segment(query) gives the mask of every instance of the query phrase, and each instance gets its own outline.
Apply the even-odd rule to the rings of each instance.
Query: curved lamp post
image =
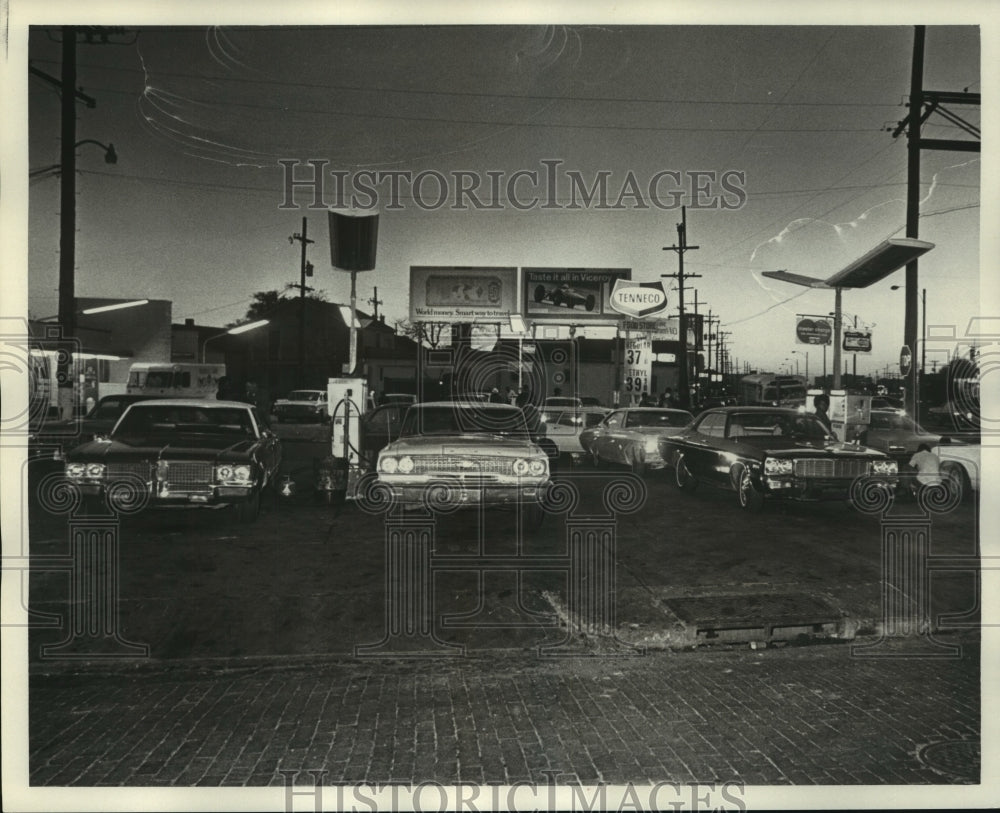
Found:
[[[201,363],[205,363],[207,344],[211,341],[220,337],[230,335],[236,335],[250,331],[264,326],[269,324],[269,320],[265,319],[234,327],[228,330],[209,337],[202,343],[200,356]]]

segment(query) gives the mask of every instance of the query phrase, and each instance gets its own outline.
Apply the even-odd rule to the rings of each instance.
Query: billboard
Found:
[[[536,323],[547,322],[561,324],[596,324],[615,325],[623,318],[611,308],[611,292],[616,280],[630,278],[632,269],[550,268],[522,268],[523,314],[530,321]]]
[[[626,316],[642,319],[664,313],[667,309],[668,303],[666,289],[661,281],[641,283],[618,278],[614,284],[611,294],[610,305],[613,310]]]
[[[870,353],[872,349],[872,340],[870,331],[862,331],[846,330],[843,335],[842,346],[843,350],[848,352],[863,353]]]
[[[829,320],[825,317],[798,316],[796,323],[796,342],[800,344],[819,345],[829,345],[832,341],[833,328]]]
[[[416,322],[468,322],[483,321],[502,322],[507,320],[511,313],[517,313],[517,269],[513,267],[472,267],[410,266],[410,320]]]

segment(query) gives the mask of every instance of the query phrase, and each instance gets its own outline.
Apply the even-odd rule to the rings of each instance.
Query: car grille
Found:
[[[796,460],[794,472],[797,477],[808,478],[835,479],[853,479],[867,474],[869,463],[865,460],[842,460],[825,458],[827,459],[816,459]]]
[[[205,486],[211,484],[213,479],[213,467],[211,463],[203,462],[170,462],[167,469],[166,479],[172,488],[179,488],[199,486]]]
[[[508,458],[486,457],[469,457],[450,455],[427,455],[413,457],[414,463],[413,473],[418,474],[443,473],[452,474],[472,474],[509,475],[513,473],[513,460]]]
[[[112,463],[107,466],[107,476],[109,480],[120,479],[130,476],[136,476],[144,482],[149,482],[151,479],[151,465],[147,462],[137,462],[133,463]]]

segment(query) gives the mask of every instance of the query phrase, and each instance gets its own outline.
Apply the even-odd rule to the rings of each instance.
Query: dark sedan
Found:
[[[66,455],[65,475],[91,506],[123,499],[131,506],[184,507],[234,504],[240,521],[252,521],[258,514],[262,491],[275,480],[282,455],[280,443],[254,406],[239,402],[185,399],[150,400],[129,406],[108,436],[78,446]]]
[[[869,478],[891,489],[896,485],[898,463],[882,452],[861,446],[839,442],[815,416],[792,409],[760,407],[728,407],[708,410],[678,434],[660,439],[660,453],[674,470],[674,480],[681,490],[690,491],[702,482],[736,492],[740,506],[749,511],[760,510],[766,498],[809,500],[829,498],[842,499],[850,494],[852,483],[859,478]]]
[[[41,459],[64,460],[65,452],[97,435],[109,433],[128,406],[138,402],[152,400],[155,396],[136,394],[121,394],[102,397],[87,414],[79,418],[63,421],[45,422],[30,439],[29,446],[32,459]]]

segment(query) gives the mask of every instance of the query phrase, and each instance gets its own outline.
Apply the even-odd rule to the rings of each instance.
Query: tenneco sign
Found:
[[[667,296],[662,282],[640,283],[622,279],[617,279],[615,283],[609,302],[613,310],[625,315],[640,318],[663,312],[667,309]]]

